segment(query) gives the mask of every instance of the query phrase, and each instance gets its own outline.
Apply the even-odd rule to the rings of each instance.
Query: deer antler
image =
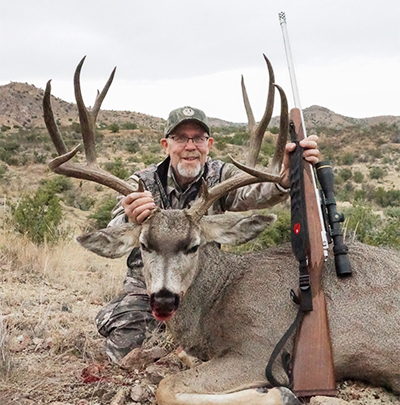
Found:
[[[244,186],[260,182],[279,182],[281,178],[280,171],[283,159],[285,146],[288,134],[288,128],[289,120],[287,99],[282,88],[274,84],[274,75],[272,66],[266,56],[263,55],[267,65],[270,77],[267,104],[262,118],[257,126],[249,101],[244,83],[243,76],[241,81],[243,97],[248,120],[248,124],[250,135],[250,148],[247,159],[247,165],[242,165],[230,156],[233,164],[243,171],[235,176],[224,181],[218,184],[208,191],[205,181],[202,186],[202,192],[200,198],[196,200],[188,212],[195,220],[199,220],[207,211],[211,205],[229,192]],[[264,134],[272,116],[274,100],[274,91],[275,87],[279,90],[281,101],[280,130],[278,137],[276,150],[270,167],[270,172],[266,172],[260,171],[254,168],[260,151]]]
[[[75,96],[79,113],[79,117],[87,164],[86,166],[71,162],[72,157],[76,155],[80,148],[80,144],[68,152],[55,121],[51,105],[50,95],[51,91],[51,80],[47,81],[43,102],[43,106],[44,118],[47,129],[59,155],[49,163],[50,169],[56,173],[70,177],[93,181],[115,190],[121,194],[126,195],[137,190],[132,185],[101,169],[96,163],[95,140],[95,123],[102,103],[113,80],[116,68],[112,72],[105,86],[101,93],[98,92],[93,109],[89,110],[86,108],[82,97],[80,83],[80,75],[81,69],[86,57],[84,57],[76,68],[74,79]]]

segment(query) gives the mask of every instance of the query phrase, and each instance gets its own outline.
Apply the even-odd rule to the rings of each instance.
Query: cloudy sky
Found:
[[[267,77],[263,53],[269,57],[275,69],[276,82],[285,88],[291,108],[293,101],[278,12],[285,12],[302,107],[318,104],[343,115],[360,118],[381,115],[400,115],[400,0],[158,0],[3,0],[0,15],[0,86],[13,81],[26,82],[44,89],[47,79],[52,79],[53,94],[67,101],[73,101],[72,75],[82,56],[87,55],[81,78],[84,98],[88,106],[92,105],[98,88],[102,88],[112,69],[117,66],[116,77],[102,108],[137,111],[165,118],[171,109],[185,105],[201,108],[210,116],[237,122],[247,121],[241,98],[240,77],[244,75],[250,99],[257,119],[261,118],[266,98]]]

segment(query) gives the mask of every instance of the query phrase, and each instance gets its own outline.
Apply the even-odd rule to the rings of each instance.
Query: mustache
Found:
[[[199,158],[202,156],[198,153],[193,153],[195,154],[186,154],[183,156],[181,157],[184,158]]]

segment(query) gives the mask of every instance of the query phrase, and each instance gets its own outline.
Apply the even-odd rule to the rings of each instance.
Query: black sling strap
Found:
[[[299,305],[298,313],[294,321],[282,337],[275,347],[270,357],[265,371],[266,377],[273,386],[292,386],[291,359],[289,353],[283,349],[287,341],[292,334],[301,323],[306,312],[312,311],[312,298],[310,280],[307,265],[307,253],[309,245],[309,239],[306,212],[306,204],[304,188],[303,149],[298,143],[293,123],[291,121],[290,126],[290,132],[292,141],[296,144],[296,148],[291,155],[290,162],[290,179],[291,187],[290,191],[291,201],[291,236],[292,250],[299,263],[299,282],[300,294],[299,298],[291,289],[291,296],[294,302]],[[273,377],[272,368],[275,361],[280,352],[282,352],[282,362],[285,370],[289,378],[289,384],[281,384]]]

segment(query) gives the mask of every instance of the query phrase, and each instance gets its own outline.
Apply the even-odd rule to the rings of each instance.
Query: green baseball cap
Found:
[[[208,125],[208,121],[206,115],[202,110],[186,106],[174,110],[170,113],[164,129],[164,136],[168,137],[179,124],[186,121],[194,121],[201,125],[206,131],[210,136],[210,129]]]

